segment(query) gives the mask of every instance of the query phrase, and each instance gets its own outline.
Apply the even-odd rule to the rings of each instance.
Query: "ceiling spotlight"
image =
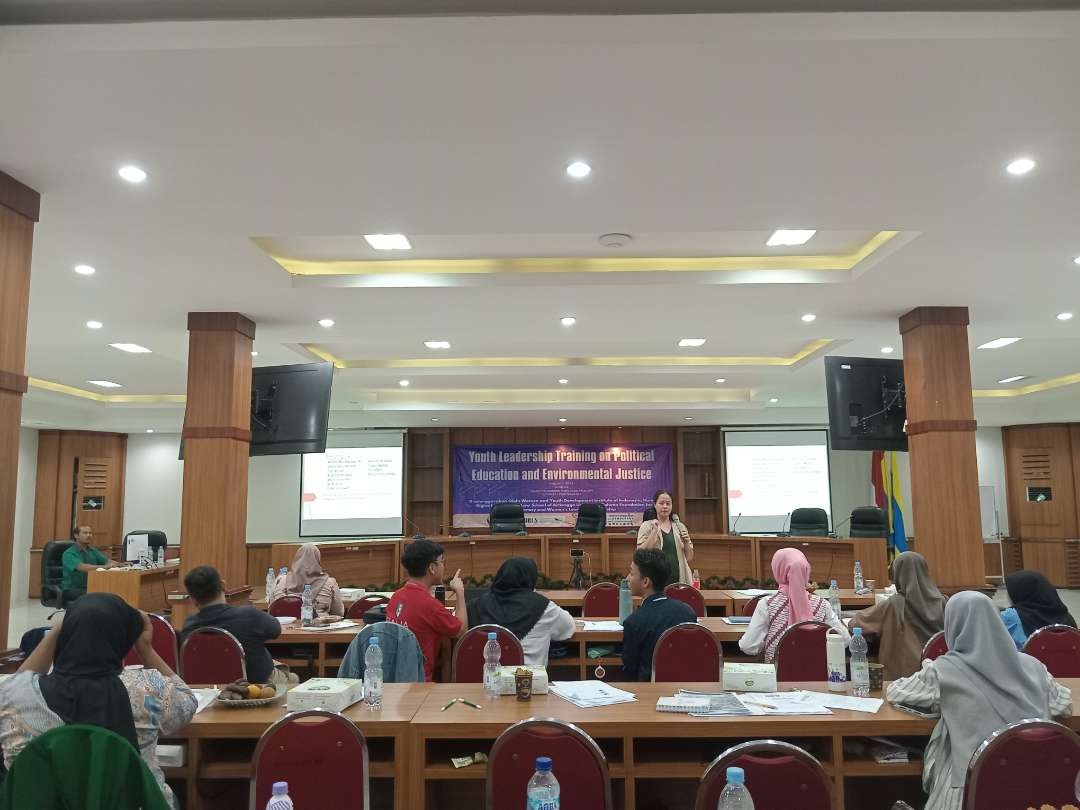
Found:
[[[713,382],[718,383],[722,384],[726,382],[726,378],[718,378]]]
[[[101,387],[106,388],[118,388],[123,387],[122,385],[108,380],[88,380],[88,383]]]
[[[1060,321],[1067,321],[1073,318],[1073,312],[1062,312],[1057,314],[1056,318]]]
[[[1035,168],[1036,162],[1032,159],[1028,157],[1020,157],[1007,164],[1006,170],[1010,175],[1019,176],[1025,175]]]
[[[118,350],[130,353],[151,353],[151,350],[138,344],[130,343],[110,343],[109,346]]]
[[[118,175],[127,182],[134,184],[139,184],[143,182],[147,179],[147,173],[142,169],[133,165],[125,165],[118,170]]]
[[[332,328],[335,324],[335,320],[328,318],[323,318],[318,321],[318,325],[324,328]]]
[[[591,172],[591,166],[584,162],[580,161],[576,161],[566,166],[566,173],[571,177],[575,179],[582,179],[588,176]]]
[[[890,354],[894,352],[894,347],[890,346],[882,346],[879,351],[884,354]]]
[[[429,420],[432,422],[438,422],[440,421],[438,417],[433,417]]]
[[[679,340],[678,345],[680,347],[700,347],[706,342],[706,338],[684,338]]]
[[[87,328],[95,330],[103,328],[103,323],[99,321],[94,320],[90,320],[85,323]]]
[[[557,380],[560,385],[565,385],[569,383],[569,380],[566,378],[561,378]]]
[[[998,384],[1006,384],[1016,382],[1025,379],[1027,379],[1029,375],[1015,375],[998,380]]]
[[[445,350],[451,348],[451,344],[448,341],[434,340],[432,341],[425,341],[424,344],[427,348],[434,350]]]
[[[1073,262],[1078,265],[1080,265],[1080,256],[1078,256],[1074,258]]]
[[[812,313],[806,313],[801,316],[801,320],[806,323],[812,322],[816,319],[816,315]]]
[[[805,230],[777,229],[769,238],[766,243],[767,246],[796,246],[805,244],[816,234],[816,230]]]
[[[557,420],[561,423],[563,423],[567,422],[567,418],[563,417],[561,417]]]
[[[251,352],[251,356],[253,357],[257,357],[259,354],[259,352],[255,350],[252,350]]]
[[[150,434],[154,433],[154,429],[146,429],[145,432],[146,433]]]
[[[97,271],[93,266],[86,264],[79,264],[74,266],[74,271],[78,274],[86,276],[92,275]]]
[[[995,349],[1010,345],[1022,339],[1018,337],[1002,337],[987,342],[978,346],[977,349]]]
[[[694,417],[690,416],[685,416],[687,417],[683,417],[684,421],[692,421]]]
[[[410,381],[406,379],[402,379],[404,380],[399,380],[399,383],[398,383],[400,387],[407,387],[410,385]]]
[[[379,250],[409,250],[412,246],[405,234],[395,233],[393,234],[365,234],[364,238],[372,248]]]
[[[777,397],[773,397],[769,399],[769,403],[774,404],[779,402],[779,400]]]
[[[565,316],[560,319],[561,325],[565,327],[573,326],[576,322],[576,318],[572,316]]]

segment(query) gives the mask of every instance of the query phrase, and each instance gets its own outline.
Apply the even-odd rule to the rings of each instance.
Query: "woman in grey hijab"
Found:
[[[962,591],[949,599],[943,616],[949,652],[933,661],[924,661],[920,672],[889,684],[886,696],[889,701],[929,709],[940,704],[941,718],[934,730],[924,756],[923,787],[930,796],[924,810],[960,810],[967,767],[975,750],[989,735],[1021,719],[1044,719],[1071,714],[1071,692],[1052,678],[1040,661],[1017,651],[990,598],[976,591]]]
[[[925,558],[920,554],[911,551],[899,554],[890,565],[890,577],[897,590],[895,595],[857,613],[851,620],[850,628],[861,627],[865,635],[880,638],[879,661],[885,666],[885,679],[892,680],[914,674],[920,667],[922,650],[928,640],[944,627],[943,613],[945,600],[931,577]]]

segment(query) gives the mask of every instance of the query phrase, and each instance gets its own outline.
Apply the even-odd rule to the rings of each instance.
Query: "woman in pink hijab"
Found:
[[[850,634],[840,618],[836,616],[827,600],[809,593],[810,565],[804,554],[796,548],[783,548],[774,553],[771,563],[773,577],[778,584],[778,593],[758,601],[752,619],[739,643],[741,650],[750,656],[763,652],[763,660],[770,663],[774,660],[780,639],[786,629],[799,622],[813,620],[826,623],[847,641]]]
[[[286,595],[302,596],[305,585],[311,585],[315,609],[318,616],[332,615],[340,617],[344,616],[344,606],[337,580],[323,572],[321,565],[321,554],[318,547],[313,543],[306,543],[299,548],[287,575],[277,577],[267,603]]]

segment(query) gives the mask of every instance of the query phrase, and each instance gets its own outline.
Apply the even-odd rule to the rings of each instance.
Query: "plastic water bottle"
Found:
[[[498,698],[500,692],[498,680],[498,673],[501,662],[501,648],[495,632],[488,632],[488,640],[483,650],[484,660],[484,687],[485,695],[490,698]]]
[[[838,619],[840,618],[841,610],[841,602],[839,596],[839,592],[837,580],[834,579],[830,581],[830,587],[828,596],[828,600],[833,612]]]
[[[854,563],[854,588],[857,593],[862,592],[865,587],[861,562],[857,560]]]
[[[289,570],[287,566],[282,566],[279,571],[279,576],[285,577],[289,574]]]
[[[288,782],[273,782],[271,797],[266,806],[266,810],[293,810],[294,806],[292,801],[288,794]]]
[[[526,801],[526,810],[560,810],[560,786],[552,771],[552,760],[548,757],[541,756],[536,758],[536,769],[527,786]]]
[[[303,626],[311,626],[314,622],[314,606],[312,590],[310,584],[306,584],[302,595],[301,622]]]
[[[269,567],[266,575],[265,598],[268,605],[271,598],[271,595],[275,581],[275,575],[273,567]]]
[[[853,696],[866,698],[869,694],[869,672],[867,655],[868,645],[860,627],[852,629],[852,637],[849,644],[850,655],[850,670]]]
[[[165,550],[163,546],[158,546],[157,552],[156,563],[158,567],[163,567],[165,564]]]
[[[383,673],[382,662],[383,658],[378,636],[372,635],[369,641],[369,645],[364,658],[365,665],[364,674],[364,699],[368,709],[373,710],[381,709],[383,692]]]
[[[754,805],[751,796],[745,785],[745,775],[742,768],[734,767],[729,767],[726,772],[726,785],[722,792],[718,803],[717,810],[754,810]]]
[[[619,612],[618,619],[620,624],[624,623],[633,611],[633,598],[627,578],[623,578],[620,582],[619,589]]]

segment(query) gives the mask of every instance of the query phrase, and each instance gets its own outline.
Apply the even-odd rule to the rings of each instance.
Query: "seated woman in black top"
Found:
[[[672,576],[670,568],[662,550],[639,548],[634,555],[629,574],[630,589],[635,597],[644,597],[640,607],[629,616],[623,624],[623,650],[622,654],[624,679],[628,681],[650,681],[652,676],[652,658],[656,643],[664,631],[680,623],[698,621],[692,607],[683,602],[670,599],[662,594]]]

